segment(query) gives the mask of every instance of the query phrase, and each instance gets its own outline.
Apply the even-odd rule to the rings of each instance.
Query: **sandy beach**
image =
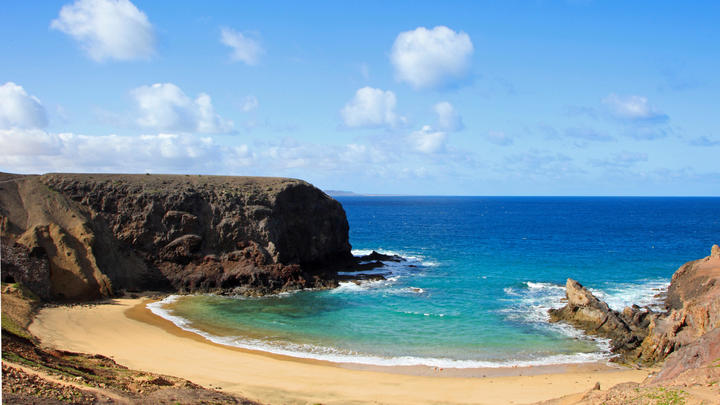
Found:
[[[29,330],[40,339],[42,344],[54,348],[109,356],[127,367],[186,378],[193,382],[243,396],[263,403],[280,404],[337,404],[360,403],[402,404],[413,403],[432,404],[439,403],[518,404],[535,402],[588,391],[598,381],[604,389],[621,382],[641,381],[648,375],[646,370],[617,369],[600,364],[521,369],[453,370],[436,371],[426,368],[410,368],[350,367],[321,361],[305,360],[227,347],[212,343],[197,335],[181,330],[169,321],[156,316],[146,309],[147,298],[117,299],[104,304],[68,307],[64,306],[42,309]]]

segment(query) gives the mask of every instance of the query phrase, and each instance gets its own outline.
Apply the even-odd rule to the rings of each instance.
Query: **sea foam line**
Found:
[[[537,359],[523,360],[489,361],[407,356],[384,357],[351,352],[344,352],[333,348],[307,344],[298,344],[286,342],[280,343],[270,342],[257,339],[235,336],[224,337],[213,335],[193,327],[189,320],[172,314],[164,306],[172,303],[179,299],[180,295],[171,295],[162,300],[147,304],[147,308],[156,315],[172,322],[178,327],[184,330],[201,336],[207,340],[222,345],[298,358],[319,360],[331,362],[383,366],[420,366],[467,369],[474,368],[497,368],[522,367],[562,364],[572,364],[594,362],[607,360],[610,356],[606,353],[591,353],[561,354],[542,357]]]

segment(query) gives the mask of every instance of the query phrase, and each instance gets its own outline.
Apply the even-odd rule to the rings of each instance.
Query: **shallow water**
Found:
[[[720,198],[665,198],[345,197],[340,199],[347,213],[354,254],[368,254],[372,249],[405,257],[406,263],[387,263],[388,280],[361,284],[345,283],[330,291],[309,291],[259,298],[203,296],[171,297],[150,307],[153,311],[216,342],[295,356],[345,362],[387,365],[424,365],[444,367],[489,367],[580,362],[608,358],[607,342],[588,338],[568,326],[547,323],[547,309],[562,306],[564,280],[569,276],[582,282],[617,310],[635,302],[641,305],[658,305],[655,295],[668,285],[672,273],[685,261],[706,256],[712,244],[720,239]]]

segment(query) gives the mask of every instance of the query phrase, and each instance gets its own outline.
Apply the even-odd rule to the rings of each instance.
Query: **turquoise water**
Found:
[[[425,365],[447,367],[483,367],[580,362],[608,358],[607,342],[589,338],[568,326],[547,323],[547,309],[562,306],[565,279],[571,276],[592,289],[617,310],[633,303],[657,305],[655,295],[668,285],[672,273],[685,261],[706,256],[712,244],[720,241],[720,198],[705,198],[395,197],[340,197],[350,224],[350,238],[355,254],[367,254],[370,250],[398,254],[408,259],[403,263],[390,263],[378,271],[387,275],[387,280],[357,284],[345,283],[335,290],[299,292],[260,298],[204,296],[171,297],[150,308],[181,326],[220,343],[290,355],[335,361],[388,365]]]

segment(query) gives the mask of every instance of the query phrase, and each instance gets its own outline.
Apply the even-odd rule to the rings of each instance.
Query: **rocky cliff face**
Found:
[[[568,302],[565,307],[550,311],[551,322],[566,322],[585,331],[590,334],[611,339],[613,351],[618,354],[620,361],[637,362],[648,364],[663,360],[670,354],[696,342],[710,342],[714,345],[712,351],[705,345],[706,351],[715,353],[718,335],[717,330],[720,326],[720,248],[716,245],[712,247],[710,256],[686,263],[673,276],[665,302],[666,312],[659,313],[635,306],[626,308],[620,313],[614,311],[574,280],[568,279],[566,289]],[[702,349],[695,348],[692,353],[703,353]],[[680,354],[676,358],[683,358],[692,355]],[[691,364],[686,361],[678,364]],[[708,356],[707,361],[714,360]],[[699,339],[708,336],[712,338]]]
[[[119,290],[167,289],[181,291],[216,291],[232,293],[261,294],[299,288],[330,286],[336,284],[336,268],[351,261],[347,222],[342,205],[308,183],[293,179],[209,176],[50,174],[4,180],[0,185],[0,228],[4,244],[14,249],[16,260],[47,260],[47,269],[34,272],[33,277],[50,279],[50,287],[45,295],[54,299],[89,299],[108,296]],[[29,275],[11,271],[3,262],[3,276],[26,279]]]

